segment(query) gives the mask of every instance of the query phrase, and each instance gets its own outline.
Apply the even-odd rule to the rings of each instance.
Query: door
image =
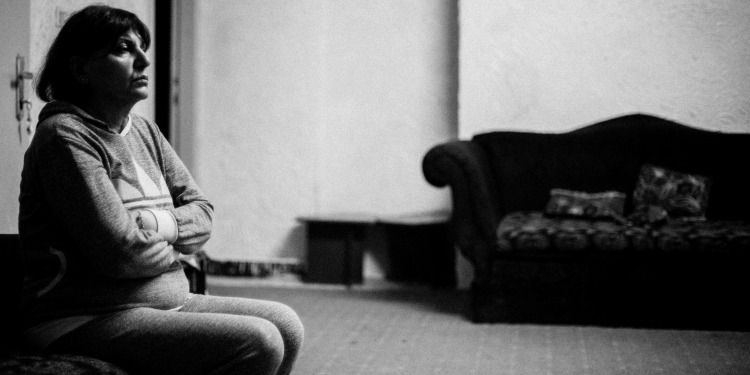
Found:
[[[27,97],[31,97],[33,93],[30,81],[22,82],[18,80],[17,67],[17,56],[21,56],[25,61],[24,70],[28,69],[30,49],[30,1],[0,1],[0,21],[3,31],[0,35],[0,100],[0,233],[17,233],[18,207],[18,197],[23,154],[29,141],[29,124],[27,112],[21,113],[21,120],[17,118],[16,108],[18,103],[16,86],[25,86]]]

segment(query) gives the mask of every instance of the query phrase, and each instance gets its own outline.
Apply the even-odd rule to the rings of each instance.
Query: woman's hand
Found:
[[[139,229],[152,230],[161,235],[168,243],[172,244],[177,240],[178,234],[178,230],[176,220],[170,212],[165,210],[153,210],[148,209],[137,212],[136,221]]]
[[[141,229],[154,230],[154,231],[158,230],[156,216],[149,210],[143,210],[145,211],[140,211],[136,217],[136,222],[140,230]]]

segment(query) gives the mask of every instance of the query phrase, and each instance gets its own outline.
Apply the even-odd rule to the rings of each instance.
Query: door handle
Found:
[[[27,117],[27,121],[31,121],[31,111],[32,103],[29,96],[33,75],[31,72],[25,71],[25,59],[22,55],[17,55],[16,60],[16,78],[14,84],[16,91],[16,117],[19,121],[23,120],[25,115]]]

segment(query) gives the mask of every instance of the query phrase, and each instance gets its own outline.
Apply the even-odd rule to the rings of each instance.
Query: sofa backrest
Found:
[[[500,214],[515,211],[544,209],[551,189],[560,188],[586,192],[619,191],[631,197],[641,168],[644,164],[651,164],[682,172],[710,177],[712,182],[707,209],[707,217],[717,219],[737,220],[750,218],[750,183],[747,178],[750,149],[750,134],[725,133],[703,130],[648,115],[637,114],[619,117],[590,125],[566,133],[552,134],[513,132],[495,132],[479,134],[472,140],[486,151],[492,174],[492,189],[497,191],[497,209]],[[633,206],[629,198],[626,205],[626,214]]]

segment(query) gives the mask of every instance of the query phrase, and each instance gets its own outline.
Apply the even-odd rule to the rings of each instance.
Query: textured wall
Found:
[[[460,2],[461,41],[460,48],[459,135],[465,137],[491,129],[517,129],[539,131],[562,131],[604,118],[631,112],[647,112],[709,129],[746,132],[750,130],[750,1],[669,0],[571,1],[544,0],[524,1],[471,0]]]
[[[457,77],[456,44],[458,35],[455,4],[450,1],[420,0],[361,1],[331,1],[328,13],[328,30],[326,34],[325,66],[324,119],[321,131],[321,157],[319,167],[319,208],[324,211],[358,211],[393,214],[432,210],[444,206],[444,196],[426,183],[421,172],[421,159],[431,146],[456,134],[457,112],[456,103]]]
[[[206,250],[215,258],[246,259],[285,257],[304,259],[304,230],[295,219],[303,214],[351,211],[387,214],[425,210],[447,205],[446,192],[431,188],[422,178],[420,160],[429,147],[456,134],[456,75],[455,5],[450,1],[419,0],[359,1],[318,1],[225,0],[195,3],[195,89],[193,154],[194,174],[216,207],[215,233]]]
[[[311,1],[289,2],[224,0],[196,3],[196,66],[195,173],[200,184],[215,206],[216,214],[214,233],[208,247],[209,254],[218,258],[245,259],[297,255],[302,238],[295,221],[295,215],[315,209],[315,174],[318,158],[316,148],[322,113],[320,107],[322,85],[321,34],[322,27],[321,14]]]

